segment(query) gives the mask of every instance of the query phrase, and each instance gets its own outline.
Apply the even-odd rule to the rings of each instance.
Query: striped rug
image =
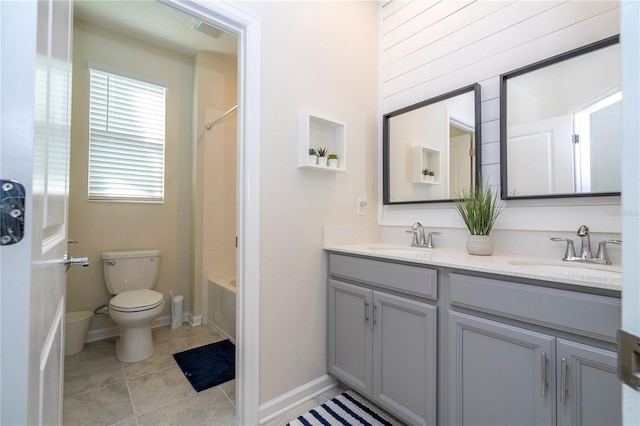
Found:
[[[311,410],[288,423],[287,426],[384,426],[394,426],[398,423],[392,423],[381,413],[376,411],[371,407],[364,404],[348,392],[344,392],[325,403]]]

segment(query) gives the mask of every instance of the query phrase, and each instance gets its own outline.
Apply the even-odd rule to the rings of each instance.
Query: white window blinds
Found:
[[[151,84],[127,78],[90,68],[90,119],[89,164],[89,200],[95,200],[163,202],[164,198],[164,155],[165,133],[165,88]]]

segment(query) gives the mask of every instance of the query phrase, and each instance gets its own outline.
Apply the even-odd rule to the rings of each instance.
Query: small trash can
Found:
[[[65,356],[69,356],[80,352],[83,350],[87,336],[91,318],[94,314],[90,311],[77,311],[75,312],[69,312],[65,314]]]
[[[182,326],[183,308],[183,297],[184,296],[180,295],[172,296],[172,316],[171,329],[175,329]]]

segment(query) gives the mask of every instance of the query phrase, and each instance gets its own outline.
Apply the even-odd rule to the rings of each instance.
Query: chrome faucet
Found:
[[[607,243],[622,245],[622,240],[609,240],[601,241],[598,245],[598,251],[595,257],[592,256],[590,241],[590,235],[589,228],[585,225],[583,225],[578,228],[577,234],[581,239],[581,245],[579,255],[576,255],[574,247],[574,241],[570,239],[555,237],[551,238],[552,241],[565,241],[567,244],[564,256],[563,257],[562,261],[578,262],[602,264],[611,264],[607,250]]]
[[[591,249],[589,228],[585,225],[581,225],[577,232],[577,236],[581,237],[581,245],[579,257],[582,259],[588,259],[592,258],[592,254]]]
[[[411,245],[413,247],[417,247],[434,248],[433,239],[433,235],[440,235],[440,232],[429,232],[425,238],[424,226],[419,222],[415,222],[411,229],[405,232],[413,234],[413,239]]]

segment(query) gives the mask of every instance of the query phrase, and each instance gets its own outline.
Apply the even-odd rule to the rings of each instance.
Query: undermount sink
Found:
[[[415,258],[420,259],[430,259],[432,255],[431,249],[412,247],[394,247],[374,246],[367,248],[372,251],[392,256],[402,256]]]
[[[562,275],[569,278],[584,279],[622,279],[622,273],[621,268],[617,266],[583,263],[578,262],[550,261],[513,260],[507,263],[516,266],[524,271],[552,275]]]

